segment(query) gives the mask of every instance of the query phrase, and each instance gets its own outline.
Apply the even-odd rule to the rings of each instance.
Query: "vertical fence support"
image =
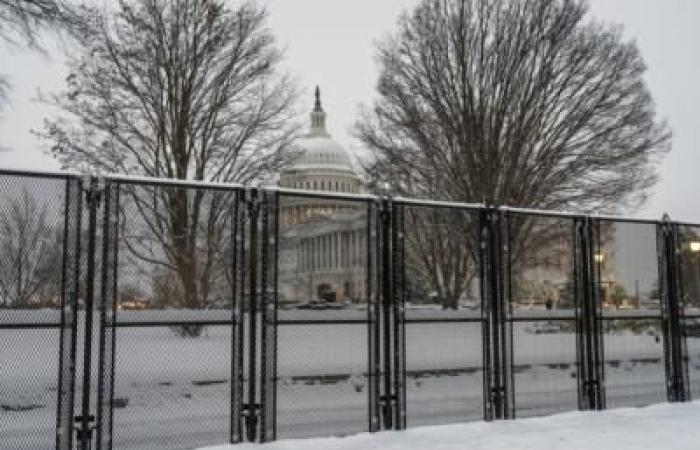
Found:
[[[391,236],[392,222],[391,200],[387,197],[382,199],[380,210],[380,257],[379,270],[381,285],[381,310],[382,346],[381,355],[383,375],[383,392],[379,399],[382,410],[381,412],[383,429],[389,430],[393,428],[393,411],[396,398],[392,384],[392,331],[393,327],[392,312],[393,301],[392,286]]]
[[[381,336],[380,331],[381,297],[378,287],[381,279],[380,270],[381,263],[379,260],[381,255],[379,251],[381,244],[379,210],[381,205],[374,201],[368,202],[367,217],[367,283],[365,295],[367,299],[368,367],[368,430],[373,433],[380,430],[382,424],[380,402],[380,391],[381,369],[380,352]]]
[[[56,437],[56,450],[73,450],[74,405],[75,395],[77,329],[78,317],[78,305],[80,278],[82,206],[82,181],[78,178],[66,178],[63,241],[63,250],[61,284],[61,314],[60,353],[59,362]]]
[[[97,398],[96,449],[101,450],[112,450],[114,379],[114,363],[116,343],[114,323],[116,312],[118,278],[118,236],[119,198],[120,186],[118,182],[108,182],[105,186],[103,192],[103,209],[100,296],[99,310],[100,314],[98,384]]]
[[[678,230],[678,225],[670,222],[668,216],[664,216],[663,221],[657,225],[657,248],[659,260],[659,290],[662,313],[664,353],[667,393],[668,402],[680,402],[689,400],[690,396],[688,383],[687,356],[683,326],[684,320],[684,308],[682,296],[681,281],[680,241]]]
[[[264,408],[267,402],[267,378],[268,374],[267,357],[267,325],[268,316],[267,312],[268,294],[267,289],[268,275],[267,271],[269,262],[267,252],[269,235],[268,224],[268,214],[267,193],[259,190],[258,195],[260,208],[259,206],[258,216],[260,220],[260,244],[261,252],[259,257],[260,261],[260,265],[259,269],[260,275],[258,303],[256,310],[260,310],[260,374],[259,378],[260,400],[257,410],[257,419],[259,430],[258,442],[265,442],[266,434],[266,416]],[[255,359],[255,354],[251,356]]]
[[[278,255],[277,250],[278,226],[278,197],[276,193],[268,192],[262,192],[262,236],[261,296],[260,300],[261,310],[261,337],[260,416],[260,442],[268,442],[276,440],[276,398],[277,376],[276,372],[277,348],[277,266]]]
[[[95,417],[90,410],[91,380],[93,313],[94,309],[95,274],[95,263],[97,232],[97,212],[100,205],[101,192],[97,177],[89,177],[85,187],[86,203],[88,207],[88,238],[86,284],[85,289],[85,316],[83,378],[81,414],[75,418],[77,429],[77,441],[81,450],[88,450],[92,447],[93,427]]]
[[[389,196],[382,198],[378,206],[378,217],[376,241],[377,249],[377,277],[378,285],[377,324],[370,320],[370,336],[373,325],[378,332],[375,344],[378,350],[374,356],[380,357],[376,363],[381,373],[380,382],[381,391],[377,401],[379,407],[380,429],[389,430],[400,430],[406,428],[405,381],[406,376],[405,353],[405,343],[403,265],[403,221],[402,208],[393,204]],[[369,363],[372,365],[372,355]]]
[[[404,227],[404,211],[403,206],[392,205],[391,226],[391,266],[393,318],[394,359],[393,376],[395,402],[394,415],[395,430],[402,430],[406,428],[406,360],[405,337],[405,273],[404,260],[405,256]]]
[[[511,325],[507,318],[507,299],[505,293],[505,284],[509,263],[505,256],[509,249],[503,238],[505,221],[502,212],[494,208],[488,208],[482,211],[480,220],[481,234],[482,299],[485,314],[484,333],[484,359],[485,375],[488,379],[485,384],[486,419],[513,419]]]
[[[578,405],[580,410],[600,410],[605,408],[604,391],[603,355],[602,336],[602,314],[600,292],[600,262],[598,246],[598,224],[587,217],[580,217],[575,219],[575,285],[576,319],[578,369]]]
[[[255,190],[250,190],[245,193],[248,210],[249,238],[249,253],[247,261],[249,265],[248,288],[248,336],[249,340],[248,389],[248,402],[244,406],[246,437],[248,441],[253,442],[257,439],[258,418],[260,406],[257,401],[256,391],[257,383],[257,317],[258,307],[257,303],[258,285],[258,269],[257,265],[258,251],[258,237],[259,193]]]
[[[245,231],[246,218],[245,197],[245,192],[241,190],[235,190],[233,219],[232,277],[233,281],[231,354],[230,431],[230,443],[241,443],[244,438],[243,427],[244,401],[243,397],[244,369],[244,356],[243,351],[244,329],[245,275],[246,266]]]

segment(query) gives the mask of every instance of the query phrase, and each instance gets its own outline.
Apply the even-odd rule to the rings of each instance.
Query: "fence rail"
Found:
[[[700,225],[661,220],[655,221],[382,196],[247,187],[232,184],[2,170],[0,178],[0,449],[82,449],[191,448],[225,442],[264,442],[282,438],[334,435],[476,420],[512,419],[577,409],[589,410],[689,400],[700,393]]]

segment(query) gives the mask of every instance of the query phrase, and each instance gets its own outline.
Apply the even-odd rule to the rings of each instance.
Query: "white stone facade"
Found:
[[[280,198],[279,289],[281,303],[305,304],[310,303],[346,304],[365,302],[367,286],[368,222],[367,204],[360,201],[334,200],[284,195]],[[356,193],[361,191],[361,183],[353,167],[350,157],[343,147],[332,139],[325,126],[326,114],[321,107],[320,94],[317,87],[315,107],[311,113],[311,125],[309,133],[296,143],[297,158],[280,173],[280,187],[329,192]]]

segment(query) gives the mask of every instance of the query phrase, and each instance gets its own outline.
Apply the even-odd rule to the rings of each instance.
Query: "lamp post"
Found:
[[[597,271],[600,277],[599,294],[602,298],[602,302],[603,306],[609,303],[608,302],[607,293],[605,287],[605,282],[603,279],[603,264],[605,259],[605,255],[601,252],[596,252],[598,253],[594,253],[593,258],[598,267],[597,266]]]

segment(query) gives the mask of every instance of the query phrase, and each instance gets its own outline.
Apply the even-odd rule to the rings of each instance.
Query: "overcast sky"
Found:
[[[667,118],[674,132],[673,149],[661,166],[661,179],[652,198],[641,210],[629,212],[637,216],[657,218],[665,211],[678,220],[700,221],[700,202],[697,198],[700,191],[700,122],[697,110],[700,104],[700,0],[592,0],[592,11],[597,18],[623,25],[626,37],[636,39],[649,68],[647,79],[661,116]],[[313,86],[320,85],[330,131],[337,140],[353,152],[360,146],[352,137],[350,129],[361,104],[370,105],[373,99],[377,73],[374,57],[374,42],[393,30],[398,16],[406,8],[416,4],[418,0],[261,0],[270,12],[270,25],[286,53],[285,68],[292,72],[305,90],[309,111],[313,103]],[[0,154],[0,167],[57,169],[57,164],[45,154],[29,129],[41,127],[42,119],[51,111],[33,100],[38,89],[49,91],[61,86],[65,73],[57,46],[49,44],[47,48],[52,57],[2,45],[0,49],[0,72],[9,76],[13,86],[10,106],[0,114],[0,144],[11,150]]]

